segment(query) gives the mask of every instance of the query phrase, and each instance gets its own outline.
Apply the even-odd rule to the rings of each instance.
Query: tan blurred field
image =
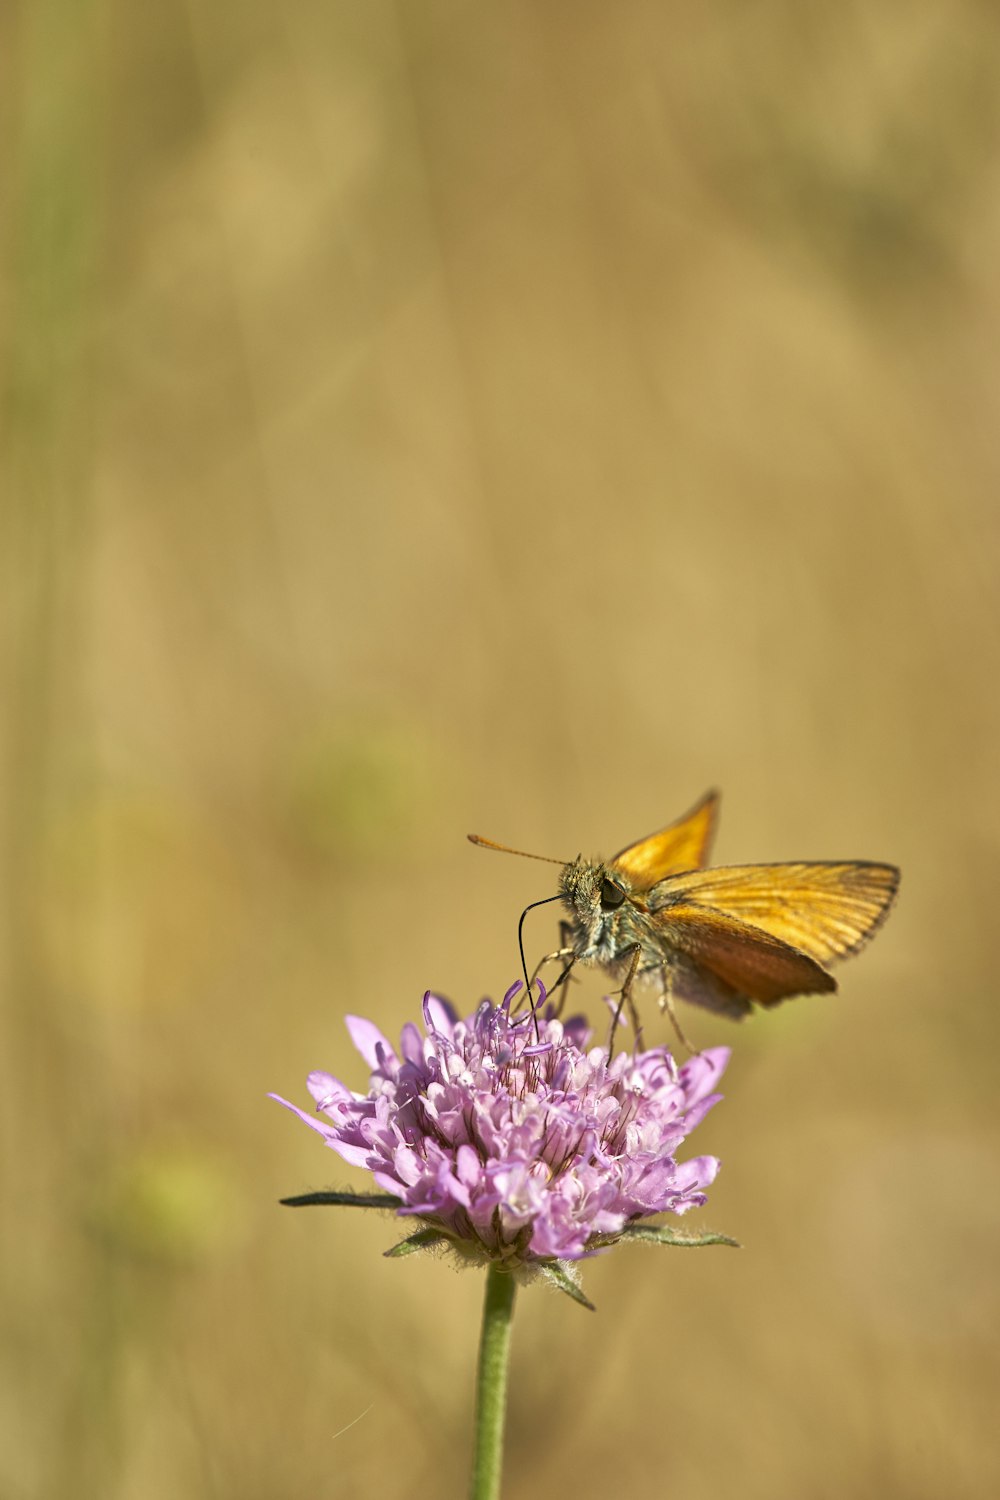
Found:
[[[171,3],[35,0],[4,12],[0,42],[3,216],[3,1030],[4,1197],[0,1493],[5,1500],[455,1496],[464,1493],[481,1279],[433,1260],[380,1258],[399,1233],[389,1218],[278,1208],[282,1193],[365,1183],[264,1097],[271,1088],[303,1101],[310,1067],[365,1085],[341,1018],[357,1010],[395,1033],[431,984],[466,1008],[517,977],[517,913],[554,889],[545,868],[472,850],[470,830],[561,857],[612,850],[669,820],[712,784],[724,790],[719,861],[869,856],[903,865],[902,900],[872,949],[840,970],[841,995],[802,1000],[739,1028],[685,1011],[698,1042],[735,1044],[724,1102],[696,1138],[725,1163],[700,1222],[739,1237],[742,1252],[625,1249],[586,1268],[596,1316],[533,1287],[518,1302],[507,1495],[977,1500],[1000,1493],[996,914],[1000,841],[1000,412],[1000,16],[983,3],[721,4]],[[552,910],[528,919],[532,954],[553,945]],[[575,998],[597,1015],[603,984],[590,973]]]

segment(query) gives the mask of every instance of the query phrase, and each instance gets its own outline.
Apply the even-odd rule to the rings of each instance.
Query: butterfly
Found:
[[[623,849],[610,860],[578,858],[561,864],[558,895],[567,909],[560,950],[546,957],[565,961],[559,983],[576,963],[595,964],[624,979],[618,1013],[628,1003],[638,1038],[641,1033],[631,994],[635,982],[653,987],[683,1041],[672,1003],[675,997],[737,1020],[751,1014],[756,1004],[768,1008],[796,995],[836,991],[828,966],[860,950],[884,921],[897,892],[901,872],[893,865],[863,861],[803,862],[707,867],[718,814],[718,793],[710,792],[679,820]],[[472,843],[513,853],[524,853],[470,834]]]

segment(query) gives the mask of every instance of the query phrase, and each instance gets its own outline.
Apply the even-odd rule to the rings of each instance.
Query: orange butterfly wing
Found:
[[[887,915],[899,885],[899,871],[894,866],[864,862],[823,862],[721,867],[674,876],[660,883],[649,905],[664,918],[677,903],[705,908],[759,928],[821,963],[828,963],[858,951],[873,935]]]
[[[667,945],[692,962],[682,965],[672,977],[672,987],[684,998],[730,1015],[748,1012],[747,998],[768,1006],[797,994],[836,991],[836,981],[813,958],[771,934],[721,912],[703,908],[693,903],[677,902],[664,911],[657,925]],[[722,981],[721,991],[711,980]]]
[[[693,808],[676,822],[624,849],[609,862],[609,868],[624,873],[633,892],[645,892],[665,879],[680,872],[697,870],[707,862],[717,820],[719,797],[717,792],[711,791]]]

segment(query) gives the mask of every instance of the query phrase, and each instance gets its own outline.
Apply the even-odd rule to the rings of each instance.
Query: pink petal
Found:
[[[375,1072],[380,1066],[377,1050],[380,1045],[388,1059],[395,1060],[396,1056],[394,1049],[380,1030],[371,1022],[365,1018],[349,1015],[345,1017],[345,1023],[355,1046],[369,1066]]]

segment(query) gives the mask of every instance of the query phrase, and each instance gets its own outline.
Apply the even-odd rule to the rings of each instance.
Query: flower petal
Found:
[[[327,1072],[311,1073],[307,1087],[327,1119],[321,1121],[279,1098],[348,1162],[368,1168],[379,1188],[404,1200],[398,1212],[420,1219],[471,1255],[516,1264],[575,1260],[600,1252],[629,1229],[663,1213],[682,1214],[701,1203],[720,1165],[713,1155],[677,1162],[676,1153],[691,1130],[719,1100],[715,1087],[730,1056],[727,1048],[713,1048],[677,1068],[667,1048],[609,1056],[606,1048],[591,1044],[589,1026],[579,1017],[563,1022],[539,1009],[510,1015],[517,985],[497,1008],[486,1001],[468,1019],[459,1019],[445,1001],[428,993],[423,1000],[423,1033],[410,1021],[404,1026],[398,1053],[373,1023],[356,1016],[346,1018],[352,1040],[372,1071],[367,1093],[356,1094]]]
[[[387,1059],[395,1059],[395,1054],[390,1044],[381,1031],[371,1021],[352,1015],[346,1015],[345,1022],[353,1043],[373,1072],[381,1066],[378,1049],[380,1045]]]

